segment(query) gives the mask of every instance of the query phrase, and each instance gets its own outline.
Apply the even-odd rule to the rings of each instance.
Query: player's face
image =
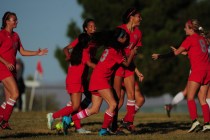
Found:
[[[94,22],[92,21],[90,21],[87,25],[87,27],[85,29],[87,33],[87,34],[91,34],[95,32],[96,31],[96,27]]]
[[[139,26],[141,21],[142,21],[142,17],[141,17],[140,13],[135,14],[133,17],[132,15],[133,19],[132,22],[133,20],[133,25],[135,26]]]
[[[187,22],[185,25],[184,31],[185,30],[186,35],[191,35],[192,34],[192,30],[193,29],[189,28],[189,26]]]
[[[9,19],[7,21],[7,26],[11,27],[12,28],[16,28],[17,26],[18,20],[16,16],[12,15],[11,15]]]

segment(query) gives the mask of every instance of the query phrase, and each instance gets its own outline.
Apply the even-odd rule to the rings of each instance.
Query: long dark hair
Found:
[[[8,11],[6,12],[5,12],[4,16],[2,18],[2,24],[1,29],[4,29],[6,26],[6,22],[10,17],[12,15],[16,17],[16,14],[12,12]]]
[[[82,60],[83,49],[88,47],[88,42],[90,41],[90,37],[87,33],[83,33],[81,34],[80,34],[78,38],[78,42],[76,46],[74,47],[72,52],[71,55],[70,61],[71,65],[77,65],[81,64]]]
[[[104,45],[106,47],[111,47],[117,50],[123,50],[127,45],[128,47],[129,41],[129,36],[124,29],[120,28],[116,28],[113,30],[97,32],[93,33],[91,38],[92,40],[93,41],[100,45]],[[125,43],[122,43],[118,42],[118,38],[124,37],[126,34],[127,38],[127,39]]]

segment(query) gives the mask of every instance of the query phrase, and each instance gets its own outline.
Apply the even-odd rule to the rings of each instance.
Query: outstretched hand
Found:
[[[159,58],[159,54],[154,54],[156,53],[152,54],[152,58],[153,60],[157,60]]]
[[[39,56],[46,55],[47,55],[48,51],[48,49],[46,48],[42,49],[40,49],[38,50],[38,54]]]

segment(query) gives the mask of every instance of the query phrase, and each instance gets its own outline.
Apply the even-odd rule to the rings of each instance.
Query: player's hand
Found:
[[[7,68],[11,71],[15,70],[15,66],[14,65],[10,63],[7,63],[5,64]]]
[[[48,49],[47,48],[41,49],[39,47],[38,54],[36,55],[42,56],[43,55],[47,55],[48,51]]]
[[[139,72],[137,75],[139,79],[140,82],[142,82],[144,78],[143,74]]]
[[[154,54],[156,53],[152,54],[152,58],[153,60],[157,60],[159,58],[159,54]]]
[[[71,57],[71,55],[69,54],[67,55],[66,56],[65,61],[69,61]]]

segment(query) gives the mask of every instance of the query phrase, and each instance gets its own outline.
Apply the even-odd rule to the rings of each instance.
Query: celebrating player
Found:
[[[25,50],[23,47],[18,34],[12,30],[17,27],[18,20],[16,14],[8,11],[4,15],[2,19],[2,25],[0,33],[0,80],[3,84],[5,96],[5,102],[1,105],[0,110],[0,127],[3,129],[11,129],[8,122],[13,110],[13,107],[19,95],[18,86],[17,87],[16,76],[16,69],[15,65],[16,61],[16,57],[17,51],[23,56],[37,56],[46,55],[48,51],[47,49],[38,49],[37,51],[33,51]]]

